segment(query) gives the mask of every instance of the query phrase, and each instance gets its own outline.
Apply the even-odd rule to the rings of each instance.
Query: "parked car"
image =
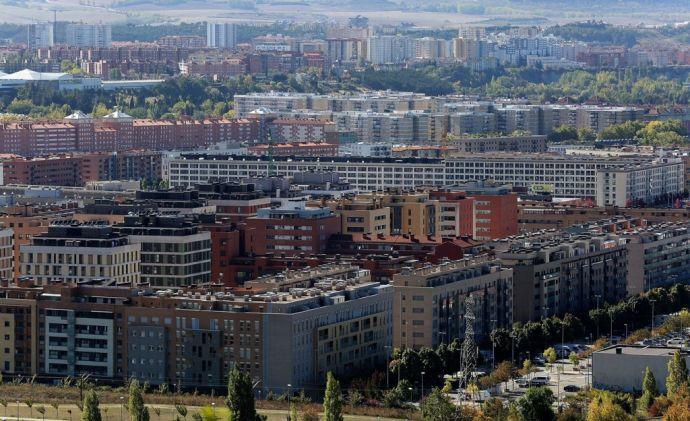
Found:
[[[575,385],[567,385],[564,387],[564,391],[567,392],[572,392],[572,393],[580,391],[581,389],[579,386]]]

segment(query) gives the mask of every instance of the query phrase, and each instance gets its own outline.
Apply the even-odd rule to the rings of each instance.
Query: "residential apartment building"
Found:
[[[206,46],[210,48],[227,49],[234,49],[237,43],[237,28],[235,24],[231,23],[217,23],[207,22],[207,29]]]
[[[576,235],[566,232],[545,233],[536,233],[517,240],[509,238],[495,243],[496,255],[505,265],[513,268],[514,286],[513,302],[520,304],[515,306],[513,314],[515,321],[532,321],[555,315],[570,313],[579,314],[597,306],[598,301],[615,303],[629,295],[627,291],[628,275],[628,251],[625,238],[613,233],[594,234],[583,232]]]
[[[140,245],[141,253],[141,282],[155,288],[178,288],[187,286],[207,284],[211,282],[211,233],[200,230],[197,215],[161,214],[149,212],[125,216],[124,222],[113,226],[114,230],[134,244]]]
[[[343,234],[356,233],[389,235],[391,228],[391,209],[383,204],[382,199],[375,197],[370,198],[368,197],[358,196],[352,199],[343,199],[336,205],[336,213],[341,217],[341,231]]]
[[[145,180],[152,183],[156,183],[162,179],[162,157],[160,153],[148,151],[125,151],[118,153],[75,153],[32,158],[14,157],[0,160],[0,165],[2,169],[0,184],[5,185],[11,184],[30,185],[71,186],[83,186],[90,182],[97,181],[122,180]]]
[[[323,388],[328,371],[340,376],[352,371],[370,369],[385,362],[391,342],[392,287],[371,281],[369,272],[355,267],[337,270],[332,267],[319,267],[300,273],[300,287],[289,282],[296,274],[290,271],[276,278],[257,279],[255,292],[237,295],[225,290],[187,289],[183,291],[154,291],[143,288],[64,284],[36,288],[0,287],[0,320],[28,323],[19,326],[29,341],[15,341],[16,347],[14,373],[28,375],[33,369],[38,375],[73,376],[88,373],[97,378],[118,381],[134,378],[155,385],[164,383],[189,388],[204,386],[223,387],[227,382],[227,374],[234,365],[248,373],[264,396],[269,392],[284,393],[290,385],[294,389]]]
[[[60,122],[32,122],[0,123],[0,153],[13,154],[24,156],[37,156],[76,152],[101,152],[126,151],[134,149],[145,149],[149,151],[200,148],[224,141],[256,141],[259,137],[259,120],[213,118],[202,120],[140,120],[118,111],[97,119],[77,111]]]
[[[546,136],[537,135],[531,136],[506,136],[502,137],[468,138],[451,139],[450,143],[458,148],[460,152],[471,153],[500,152],[542,153],[547,151]]]
[[[455,338],[464,338],[465,326],[471,315],[475,318],[473,324],[475,335],[486,338],[492,329],[512,327],[514,306],[513,290],[518,287],[513,278],[513,270],[502,265],[500,261],[483,258],[465,258],[457,261],[445,261],[439,264],[416,269],[408,268],[393,276],[394,297],[393,328],[393,346],[397,348],[413,348],[430,347],[434,348],[443,343],[451,343]]]
[[[685,189],[685,167],[682,159],[664,158],[653,162],[601,170],[596,173],[597,188],[596,205],[601,206],[607,206],[630,207],[642,205],[652,205],[657,202],[670,203]]]
[[[255,216],[259,209],[271,207],[271,197],[267,195],[254,184],[242,182],[242,183],[206,183],[197,185],[196,188],[199,192],[199,196],[206,201],[209,206],[215,207],[215,211],[218,219],[230,224],[239,224],[244,222],[247,218]]]
[[[690,280],[690,226],[684,222],[667,223],[631,228],[628,233],[623,234],[628,240],[628,293],[632,295],[644,292],[654,288],[671,285],[676,283],[685,284]]]
[[[228,181],[238,181],[246,178],[264,176],[270,173],[285,177],[292,177],[296,172],[327,171],[337,172],[342,180],[363,191],[376,191],[391,187],[411,189],[421,186],[446,186],[466,182],[492,180],[496,183],[528,188],[535,186],[549,190],[553,196],[595,199],[603,185],[597,182],[599,172],[605,172],[610,169],[640,166],[652,171],[656,180],[669,180],[670,185],[655,184],[645,192],[649,201],[665,197],[675,190],[676,195],[683,191],[683,164],[680,160],[666,159],[657,160],[652,157],[635,157],[563,156],[539,154],[490,153],[444,159],[414,158],[327,157],[252,157],[246,156],[185,154],[170,160],[168,178],[171,186],[190,186],[211,180]]]
[[[24,299],[27,291],[15,288],[20,291],[8,290],[9,281],[2,281],[0,295],[0,325],[3,333],[0,337],[0,371],[4,374],[14,375],[18,374],[32,376],[38,372],[38,357],[37,353],[38,343],[38,336],[36,330],[38,323],[38,313],[36,301],[37,292],[28,293],[31,299]]]
[[[61,220],[51,222],[47,232],[33,237],[29,244],[20,245],[21,275],[28,277],[39,285],[45,285],[54,282],[97,282],[109,285],[122,284],[135,285],[139,283],[140,269],[140,246],[129,241],[126,237],[115,232],[112,228],[101,221],[79,223],[75,221]]]
[[[51,47],[54,43],[54,25],[51,23],[33,23],[27,25],[27,46],[29,50],[35,50],[39,48]]]
[[[281,142],[318,142],[328,140],[327,135],[335,131],[336,127],[335,123],[326,120],[306,119],[275,119],[270,122],[270,130],[274,141]]]
[[[14,247],[13,243],[14,237],[14,232],[12,228],[0,228],[0,279],[5,280],[12,280],[14,277]]]
[[[111,26],[106,24],[95,24],[71,23],[66,25],[66,44],[70,46],[81,47],[108,47],[112,44]]]
[[[327,242],[331,235],[339,233],[341,228],[340,219],[330,208],[310,208],[305,206],[305,202],[290,202],[278,208],[262,208],[257,211],[257,216],[246,219],[245,250],[251,255],[262,255],[271,254],[291,256],[303,254],[314,254],[323,253],[326,249]]]

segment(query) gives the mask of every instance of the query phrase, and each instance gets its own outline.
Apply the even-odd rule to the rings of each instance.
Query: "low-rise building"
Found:
[[[642,389],[645,373],[648,367],[654,376],[660,393],[666,393],[666,379],[668,375],[668,365],[674,354],[679,349],[667,347],[655,347],[636,345],[615,345],[592,353],[592,387],[598,389],[627,392],[638,392]],[[685,351],[681,351],[681,356],[685,361],[685,365],[690,364],[690,355]]]

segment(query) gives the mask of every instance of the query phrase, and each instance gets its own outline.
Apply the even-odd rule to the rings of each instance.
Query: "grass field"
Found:
[[[34,403],[31,410],[23,403],[18,404],[9,402],[7,408],[0,407],[0,420],[43,420],[47,421],[62,420],[80,420],[81,414],[77,406],[73,404],[60,405],[57,411],[51,406]],[[150,421],[173,421],[178,414],[172,405],[150,405]],[[120,405],[102,404],[100,408],[103,421],[124,421],[129,420],[128,414]],[[268,421],[285,421],[287,417],[287,411],[279,410],[262,410],[258,412],[268,416]],[[345,415],[345,421],[388,421],[401,420],[398,418],[385,418],[369,416],[361,416]],[[226,420],[228,416],[227,408],[216,408],[216,414],[219,420]],[[198,407],[188,407],[187,420],[192,420],[192,415],[202,409]],[[37,411],[42,405],[45,409],[45,418]],[[160,416],[155,412],[154,408],[160,409]]]
[[[24,383],[18,385],[9,383],[0,383],[0,421],[7,415],[7,420],[17,420],[17,408],[21,419],[34,419],[43,420],[43,415],[36,408],[45,407],[45,420],[79,420],[81,414],[76,404],[81,401],[79,389],[75,387],[63,387]],[[185,405],[188,410],[187,420],[191,420],[192,414],[201,410],[205,406],[213,409],[214,402],[217,413],[221,416],[226,409],[223,396],[213,396],[194,393],[174,394],[146,393],[143,400],[150,409],[151,421],[171,421],[176,418],[175,404]],[[346,420],[351,421],[407,419],[420,420],[420,413],[416,411],[366,406],[345,406]],[[120,403],[127,403],[128,392],[122,387],[115,388],[99,386],[97,390],[104,421],[115,421],[120,419]],[[260,412],[268,416],[269,421],[285,420],[288,408],[287,401],[257,400],[256,404]],[[318,413],[323,409],[320,404],[312,403],[307,406],[311,412]],[[52,404],[59,404],[57,413]],[[126,411],[122,411],[124,418],[128,419]],[[28,407],[27,403],[32,403],[32,409]],[[160,409],[160,417],[155,413]],[[7,406],[1,406],[6,402]]]

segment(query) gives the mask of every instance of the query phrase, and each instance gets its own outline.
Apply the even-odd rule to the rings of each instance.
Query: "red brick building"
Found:
[[[228,287],[237,286],[232,259],[238,257],[243,254],[244,249],[243,238],[243,232],[239,231],[235,225],[230,223],[226,220],[222,220],[213,224],[204,224],[199,227],[202,230],[211,232],[211,283],[220,283]]]
[[[160,153],[145,151],[128,151],[117,153],[103,153],[67,154],[33,158],[10,157],[0,160],[2,167],[2,177],[1,184],[22,184],[68,186],[82,186],[91,181],[122,180],[160,180],[162,176],[162,158]]]
[[[257,216],[246,219],[245,250],[249,256],[272,254],[278,255],[293,256],[303,253],[308,254],[317,254],[325,252],[330,236],[340,232],[340,218],[329,208],[306,208],[302,202],[281,208],[259,209]]]
[[[79,111],[65,118],[63,122],[25,122],[0,124],[0,153],[7,153],[25,156],[36,156],[75,152],[101,152],[124,151],[136,149],[158,150],[199,148],[223,141],[256,141],[259,137],[260,121],[253,119],[236,119],[212,118],[201,120],[188,119],[159,121],[135,119],[125,113],[117,111],[97,120]]]

